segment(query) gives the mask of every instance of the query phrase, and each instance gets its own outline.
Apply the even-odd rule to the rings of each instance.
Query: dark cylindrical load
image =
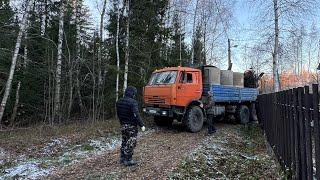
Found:
[[[203,74],[204,78],[203,79],[203,83],[208,84],[214,84],[219,85],[220,83],[220,69],[214,66],[205,66],[203,70],[204,70]]]
[[[230,70],[221,70],[220,82],[222,86],[223,85],[233,86],[233,72]]]
[[[239,72],[233,72],[233,86],[238,87],[244,87],[244,74]]]

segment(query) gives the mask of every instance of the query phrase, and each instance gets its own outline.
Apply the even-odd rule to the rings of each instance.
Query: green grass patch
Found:
[[[229,126],[222,130],[214,136],[210,137],[205,141],[200,149],[180,162],[174,171],[169,175],[167,179],[212,179],[278,179],[284,177],[278,164],[273,157],[267,154],[264,137],[262,132],[258,126],[254,124],[246,126]]]

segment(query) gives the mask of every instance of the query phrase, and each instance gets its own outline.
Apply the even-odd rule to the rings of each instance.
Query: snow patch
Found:
[[[96,152],[94,153],[99,155],[104,152],[110,150],[114,149],[116,146],[120,145],[120,138],[112,138],[108,139],[104,138],[99,138],[101,139],[92,140],[88,141],[91,143],[89,145],[93,147],[94,147],[95,151]]]
[[[46,175],[50,173],[52,169],[48,168],[47,169],[43,168],[40,167],[41,162],[39,161],[31,161],[27,162],[24,162],[14,167],[7,169],[3,172],[7,173],[2,177],[0,177],[1,180],[3,179],[12,178],[21,178],[36,179],[40,176],[42,176]]]
[[[59,166],[65,166],[73,164],[79,162],[79,160],[95,155],[100,155],[107,151],[112,150],[120,144],[120,138],[115,137],[111,138],[101,137],[97,139],[90,139],[87,143],[80,145],[76,145],[75,147],[68,149],[65,153],[60,156],[49,159],[42,158],[42,159],[21,160],[15,167],[8,168],[3,171],[4,175],[0,176],[0,180],[11,178],[33,179],[37,179],[41,176],[49,175],[53,170]],[[46,155],[51,154],[52,150],[56,148],[65,146],[68,142],[67,140],[60,138],[62,139],[54,139],[44,147],[42,152]],[[85,144],[90,146],[93,150],[85,150]],[[0,149],[0,154],[5,154],[3,150]],[[42,163],[45,166],[41,167]]]
[[[67,139],[63,138],[56,138],[58,139],[53,139],[51,142],[46,144],[45,147],[44,146],[41,152],[42,155],[48,155],[52,153],[54,149],[61,148],[63,148],[69,141]]]
[[[9,156],[7,152],[2,148],[0,148],[0,165],[4,163],[4,162],[8,157]]]
[[[106,152],[114,149],[121,144],[121,136],[114,136],[112,137],[101,137],[89,140],[85,143],[78,145],[72,147],[66,150],[62,155],[55,157],[51,157],[52,152],[60,148],[62,149],[66,147],[69,142],[66,138],[60,138],[54,139],[49,143],[47,143],[41,152],[46,157],[37,159],[27,159],[23,156],[19,157],[19,159],[15,162],[17,165],[6,169],[1,172],[0,176],[0,180],[16,178],[25,179],[39,179],[39,177],[48,175],[54,170],[59,167],[68,166],[77,163],[83,159],[97,155],[100,155]],[[0,165],[4,158],[8,158],[8,154],[3,150],[5,149],[0,148]],[[146,136],[153,133],[158,130],[153,129],[143,132],[139,133],[139,137]]]

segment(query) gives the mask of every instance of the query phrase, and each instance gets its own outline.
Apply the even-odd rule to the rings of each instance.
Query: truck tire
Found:
[[[200,107],[196,106],[192,106],[187,112],[184,123],[188,131],[193,132],[199,132],[202,128],[204,120],[204,116],[202,111]]]
[[[245,105],[241,105],[237,107],[236,113],[236,117],[238,121],[242,124],[246,124],[249,123],[250,119],[250,112],[249,108]]]
[[[154,121],[157,126],[168,126],[172,125],[173,119],[168,117],[156,116],[154,116]]]

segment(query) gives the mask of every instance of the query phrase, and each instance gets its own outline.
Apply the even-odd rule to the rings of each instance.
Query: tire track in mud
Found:
[[[185,132],[181,125],[177,124],[169,128],[161,128],[149,134],[139,138],[134,154],[134,159],[139,161],[138,165],[131,167],[126,167],[119,164],[119,146],[112,150],[104,154],[90,158],[68,167],[58,170],[49,176],[50,179],[57,179],[61,178],[68,179],[97,179],[101,178],[122,179],[165,179],[169,173],[173,171],[180,160],[184,158],[196,149],[203,141],[207,137],[206,128],[203,128],[199,133],[193,133]]]

